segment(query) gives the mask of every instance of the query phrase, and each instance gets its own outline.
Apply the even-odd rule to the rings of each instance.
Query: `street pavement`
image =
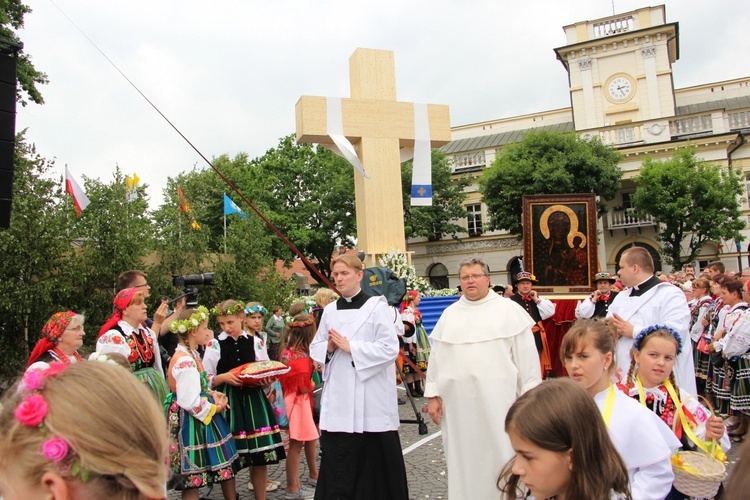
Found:
[[[415,398],[417,410],[423,417],[427,425],[428,434],[419,436],[418,424],[402,423],[399,431],[402,448],[405,452],[404,459],[407,472],[410,499],[447,499],[447,471],[439,429],[430,419],[428,413],[420,411],[426,404],[426,398]],[[269,479],[279,481],[281,485],[278,490],[267,493],[267,500],[283,500],[286,481],[284,460],[282,463],[268,467]],[[236,481],[240,499],[254,499],[254,494],[247,489],[249,478],[249,470],[245,469],[238,474]],[[403,388],[399,387],[399,395],[408,402],[398,407],[401,420],[415,420],[415,413],[406,397]],[[223,500],[220,486],[216,485],[210,493],[208,488],[201,488],[202,498]],[[303,453],[300,469],[302,482],[309,476]],[[179,492],[170,491],[168,498],[174,500],[181,498]]]

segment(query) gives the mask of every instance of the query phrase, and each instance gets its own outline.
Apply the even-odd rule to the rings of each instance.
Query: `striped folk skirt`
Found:
[[[207,425],[192,416],[176,403],[176,394],[170,393],[165,400],[170,436],[170,447],[169,452],[170,468],[175,476],[175,489],[180,490],[200,487],[232,479],[241,468],[240,459],[228,425],[221,414],[215,414]],[[213,401],[204,393],[208,400]]]

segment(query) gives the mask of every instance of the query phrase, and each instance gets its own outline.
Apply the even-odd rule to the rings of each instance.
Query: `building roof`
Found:
[[[507,143],[520,142],[524,135],[532,130],[537,131],[544,130],[557,133],[568,133],[574,131],[573,122],[561,123],[534,128],[521,130],[508,131],[499,133],[455,140],[450,142],[441,148],[444,153],[449,154],[460,152],[485,149],[502,146]]]
[[[750,96],[741,96],[739,97],[731,98],[686,105],[676,107],[675,112],[677,116],[720,110],[732,110],[746,108],[750,108]]]

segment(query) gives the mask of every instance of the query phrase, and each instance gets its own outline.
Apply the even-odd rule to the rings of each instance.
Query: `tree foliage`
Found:
[[[439,150],[433,149],[431,154],[432,170],[433,204],[425,207],[414,207],[410,205],[410,198],[413,164],[411,160],[402,164],[402,179],[404,214],[405,234],[406,238],[417,237],[424,237],[431,241],[438,240],[444,235],[455,237],[456,233],[465,231],[464,227],[454,222],[459,219],[465,218],[468,214],[462,203],[466,197],[464,190],[472,181],[468,178],[460,178],[453,182],[452,177],[452,172],[446,155]]]
[[[603,200],[612,200],[619,190],[622,173],[618,166],[621,156],[615,149],[602,144],[598,138],[581,138],[574,134],[562,134],[540,131],[527,133],[521,142],[506,145],[495,160],[490,168],[485,171],[479,181],[480,190],[490,216],[490,229],[505,229],[514,234],[522,234],[522,195],[553,194],[593,193]],[[600,216],[607,212],[601,200],[598,207]]]
[[[647,157],[636,179],[637,189],[632,198],[637,213],[651,215],[660,226],[659,238],[666,260],[675,268],[681,268],[683,264],[693,262],[698,251],[705,242],[726,239],[743,240],[740,231],[746,226],[741,217],[740,204],[743,191],[740,172],[702,161],[695,156],[695,148],[680,148],[669,160],[657,161]],[[683,255],[683,241],[689,237],[693,243],[689,246],[687,255]]]
[[[314,148],[308,144],[296,144],[293,135],[281,139],[278,146],[251,162],[250,173],[251,199],[258,200],[263,207],[267,207],[267,217],[305,256],[316,261],[319,269],[328,277],[331,258],[339,244],[354,246],[356,234],[356,218],[354,200],[353,168],[349,163],[321,146]],[[292,252],[277,239],[274,245],[274,255],[285,260],[293,258]]]
[[[69,308],[67,299],[72,289],[70,281],[70,264],[73,252],[67,232],[65,204],[61,203],[61,182],[53,162],[48,161],[36,153],[34,146],[26,143],[23,132],[17,135],[15,146],[15,167],[10,228],[0,230],[0,251],[3,257],[3,264],[0,268],[0,379],[14,375],[24,368],[29,345],[24,339],[26,331],[31,345],[36,341],[41,327],[52,313]]]
[[[48,78],[46,74],[37,70],[34,66],[29,55],[22,50],[18,53],[17,66],[17,76],[19,85],[16,94],[16,100],[25,107],[27,103],[26,98],[38,104],[43,104],[44,100],[36,85],[48,84]],[[1,0],[0,5],[0,41],[5,40],[21,44],[20,38],[15,31],[24,27],[24,16],[32,12],[31,8],[19,0]]]

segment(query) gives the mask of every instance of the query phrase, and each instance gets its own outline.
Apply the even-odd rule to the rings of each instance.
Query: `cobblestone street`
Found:
[[[406,467],[411,499],[447,499],[447,472],[442,447],[442,439],[437,426],[433,424],[426,412],[421,412],[422,407],[426,405],[426,398],[417,398],[415,402],[428,427],[428,434],[422,436],[418,435],[418,424],[401,424],[400,435],[402,448],[405,452],[404,458]],[[280,464],[269,467],[269,478],[280,482],[281,486],[276,491],[268,492],[267,500],[283,500],[286,481],[284,460]],[[237,476],[237,490],[241,499],[253,499],[255,495],[246,488],[250,477],[246,468]],[[414,412],[407,398],[407,404],[398,406],[401,419],[414,420]],[[200,491],[203,497],[218,500],[222,499],[221,489],[217,484],[209,494],[209,488],[204,488]],[[300,467],[303,480],[308,476],[304,456]],[[181,498],[179,492],[170,491],[168,498],[174,500]],[[398,394],[405,399],[403,389]]]

